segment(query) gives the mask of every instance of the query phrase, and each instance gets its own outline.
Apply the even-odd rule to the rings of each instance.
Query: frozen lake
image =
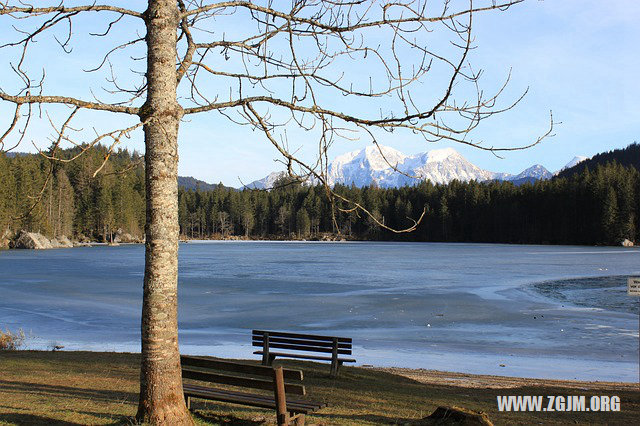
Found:
[[[639,345],[638,333],[640,300],[626,295],[626,276],[640,276],[640,250],[608,247],[525,246],[482,244],[391,243],[195,242],[180,245],[180,282],[179,299],[181,352],[253,359],[250,334],[252,328],[294,331],[352,337],[357,365],[396,366],[487,374],[566,379],[638,381]],[[144,246],[78,248],[42,251],[0,251],[0,327],[27,331],[29,348],[47,348],[59,343],[67,349],[139,351],[139,328],[144,256]]]

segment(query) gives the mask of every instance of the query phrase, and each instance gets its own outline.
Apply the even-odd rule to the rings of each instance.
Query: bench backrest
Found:
[[[212,358],[181,355],[182,375],[183,379],[188,379],[237,387],[266,390],[274,390],[275,371],[273,367],[246,364],[230,361],[225,361]],[[305,395],[305,388],[301,383],[304,377],[301,370],[283,369],[285,394]]]
[[[352,339],[343,337],[326,336],[294,333],[267,331],[263,330],[252,330],[252,346],[265,347],[265,339],[267,339],[269,349],[284,349],[302,351],[309,351],[326,353],[330,354],[334,352],[334,344],[337,344],[337,354],[342,355],[352,355]]]

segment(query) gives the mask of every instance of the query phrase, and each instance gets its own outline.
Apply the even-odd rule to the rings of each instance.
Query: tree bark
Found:
[[[148,60],[147,65],[147,99],[140,112],[140,117],[144,124],[145,143],[146,203],[146,242],[144,287],[141,330],[142,344],[140,395],[137,420],[154,424],[173,425],[194,424],[183,397],[177,329],[177,284],[178,262],[178,190],[177,177],[178,155],[178,130],[183,111],[177,101],[176,84],[176,29],[178,25],[178,9],[175,0],[150,0],[145,16],[147,31]]]

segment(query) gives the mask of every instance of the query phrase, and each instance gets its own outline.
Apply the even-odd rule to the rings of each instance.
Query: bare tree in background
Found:
[[[144,133],[146,182],[146,258],[142,320],[142,363],[138,420],[158,424],[192,424],[182,393],[177,327],[178,207],[177,199],[178,129],[187,115],[215,113],[258,131],[276,148],[291,177],[323,184],[336,210],[366,213],[378,227],[389,228],[361,206],[334,192],[327,182],[328,150],[335,141],[365,137],[377,146],[381,132],[403,131],[429,141],[448,140],[495,152],[525,148],[540,142],[551,130],[538,139],[518,147],[484,146],[467,136],[484,119],[512,107],[514,102],[501,108],[496,101],[504,87],[487,97],[479,86],[479,71],[472,70],[468,57],[473,48],[472,23],[476,13],[504,10],[523,0],[450,2],[404,1],[325,0],[255,1],[149,0],[147,10],[130,10],[118,5],[135,6],[137,2],[48,2],[0,1],[0,26],[14,28],[14,39],[2,41],[4,64],[15,72],[17,85],[0,84],[0,99],[14,108],[0,136],[0,150],[9,151],[28,138],[29,127],[39,120],[49,121],[55,129],[51,149],[42,153],[52,161],[71,161],[56,156],[61,144],[75,144],[85,150],[101,142],[112,149],[141,128]],[[62,53],[70,53],[76,44],[86,44],[86,39],[96,38],[86,55],[101,50],[96,67],[89,70],[100,82],[105,75],[108,85],[99,95],[90,88],[79,94],[77,88],[60,93],[49,93],[47,83],[53,78],[38,66],[30,66],[34,59],[30,53],[37,41],[56,40]],[[113,118],[112,123],[131,123],[96,132],[90,139],[76,127],[78,122],[90,123],[95,112],[107,112],[137,120]],[[317,144],[317,156],[308,162],[296,154],[301,142],[287,140],[292,128],[304,129],[306,140],[313,137]],[[83,22],[103,26],[93,32],[79,34]],[[49,113],[67,113],[58,125]],[[91,68],[89,56],[82,67]]]

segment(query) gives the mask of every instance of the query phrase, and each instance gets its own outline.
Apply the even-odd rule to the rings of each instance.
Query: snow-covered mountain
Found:
[[[553,174],[540,164],[537,164],[526,169],[522,172],[515,176],[511,175],[507,175],[499,180],[507,180],[512,182],[518,186],[527,183],[532,183],[538,180],[546,180],[552,178]]]
[[[533,166],[524,170],[524,171],[517,175],[505,180],[516,180],[524,178],[534,178],[538,180],[544,180],[549,179],[554,175],[545,168],[545,167],[539,164]]]
[[[331,185],[338,183],[346,185],[366,186],[374,183],[383,188],[417,184],[420,180],[429,180],[433,183],[448,183],[454,180],[465,181],[510,180],[517,184],[542,179],[548,179],[553,176],[547,169],[540,165],[533,166],[514,176],[507,173],[497,173],[480,168],[467,160],[453,148],[438,149],[410,156],[392,148],[383,146],[379,149],[374,146],[369,146],[364,149],[347,153],[336,158],[329,166],[329,181]]]
[[[366,186],[374,183],[380,187],[397,187],[405,185],[414,185],[423,179],[427,179],[434,183],[447,183],[455,179],[463,181],[476,180],[482,181],[494,178],[495,174],[489,171],[481,169],[468,161],[452,148],[438,149],[412,156],[408,156],[392,148],[383,146],[379,149],[375,146],[369,146],[359,151],[354,151],[337,157],[329,166],[329,181],[331,185],[338,183],[346,185]]]
[[[492,172],[485,170],[473,164],[460,155],[454,148],[445,148],[433,150],[411,157],[406,163],[406,173],[421,179],[429,180],[433,183],[447,183],[453,180],[466,181],[474,180],[483,181],[496,178],[496,174]],[[399,184],[416,184],[415,179],[402,176],[402,180]]]
[[[554,175],[541,165],[537,164],[516,175],[494,172],[483,169],[469,162],[453,148],[436,149],[427,152],[409,156],[393,148],[384,146],[367,146],[366,148],[341,155],[335,158],[328,167],[328,182],[332,185],[336,184],[351,185],[361,187],[373,184],[383,188],[396,187],[407,185],[415,185],[422,180],[429,180],[433,183],[448,183],[453,180],[466,181],[474,180],[478,181],[499,180],[513,181],[516,185],[537,180],[549,179]],[[252,182],[247,187],[260,189],[272,187],[275,180],[284,175],[284,172],[271,174],[263,179]],[[582,157],[577,157],[564,167],[570,167],[574,161],[581,161]]]
[[[566,169],[573,167],[583,161],[587,159],[587,157],[583,156],[575,156],[574,158],[561,169],[557,172],[556,173],[556,174]]]
[[[355,151],[344,154],[337,157],[331,162],[328,168],[328,180],[331,185],[338,183],[348,185],[354,184],[359,187],[369,185],[374,182],[381,186],[398,186],[393,184],[387,185],[385,183],[395,180],[399,174],[392,167],[400,168],[409,157],[399,151],[390,147],[382,146],[378,149],[377,147],[372,145],[365,148],[359,151]]]
[[[276,181],[282,177],[286,176],[286,172],[282,171],[280,172],[273,172],[269,174],[269,175],[262,179],[258,180],[252,182],[240,189],[248,188],[249,189],[272,189]]]

